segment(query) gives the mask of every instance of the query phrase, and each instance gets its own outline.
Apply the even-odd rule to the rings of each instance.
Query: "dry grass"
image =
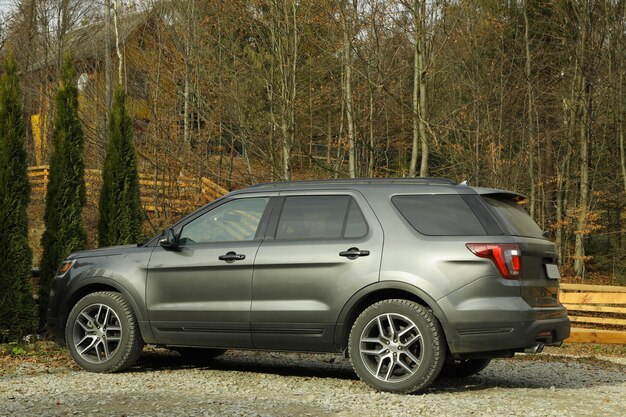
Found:
[[[56,343],[49,341],[34,341],[36,342],[0,344],[0,376],[15,374],[19,371],[33,374],[45,372],[51,373],[56,372],[60,372],[72,369],[78,369],[78,367],[72,359],[67,349],[59,347]]]
[[[544,352],[552,354],[556,354],[571,355],[593,357],[597,356],[618,357],[626,358],[626,345],[575,343],[565,343],[560,347],[545,347]]]

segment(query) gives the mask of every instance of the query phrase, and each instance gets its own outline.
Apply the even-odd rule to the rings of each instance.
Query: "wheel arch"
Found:
[[[421,289],[412,285],[398,281],[380,281],[361,289],[348,300],[341,311],[335,327],[334,344],[338,351],[345,351],[347,347],[350,331],[358,315],[369,306],[379,301],[387,299],[407,299],[413,301],[430,309],[439,321],[445,333],[447,319],[443,311],[434,299]]]
[[[62,313],[62,319],[61,328],[65,329],[70,312],[74,305],[81,299],[87,295],[95,292],[104,291],[108,291],[120,293],[129,304],[135,316],[138,323],[141,335],[144,340],[150,340],[152,335],[149,326],[144,325],[147,321],[144,317],[141,310],[129,291],[122,285],[118,282],[104,277],[92,277],[73,290],[69,295],[64,304],[64,310]],[[63,338],[65,333],[63,330]]]

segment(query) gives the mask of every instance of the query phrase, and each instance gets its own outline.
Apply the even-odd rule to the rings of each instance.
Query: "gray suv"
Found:
[[[555,247],[518,203],[525,198],[514,192],[473,187],[438,178],[309,181],[262,184],[233,192],[189,214],[160,235],[140,246],[113,247],[74,253],[63,262],[52,287],[48,313],[50,330],[60,344],[67,344],[75,362],[91,372],[117,372],[134,364],[145,343],[168,347],[187,355],[212,358],[229,349],[249,349],[345,353],[361,380],[378,390],[408,393],[426,388],[438,375],[465,376],[481,371],[493,357],[511,357],[516,352],[538,353],[546,345],[558,345],[569,336],[570,324],[564,307],[558,302],[559,280]]]

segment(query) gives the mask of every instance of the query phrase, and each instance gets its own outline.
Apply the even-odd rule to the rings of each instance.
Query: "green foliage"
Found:
[[[110,139],[103,171],[103,183],[100,196],[99,209],[100,214],[98,227],[99,235],[99,246],[106,246],[139,243],[142,239],[142,225],[144,214],[141,206],[136,155],[133,139],[133,127],[132,120],[127,110],[125,93],[120,89],[116,89],[109,123]]]
[[[56,115],[52,140],[54,149],[51,156],[49,181],[47,190],[44,220],[46,228],[42,238],[43,255],[40,266],[41,272],[41,281],[39,297],[40,303],[39,307],[41,324],[44,324],[50,286],[60,262],[72,252],[86,248],[87,238],[83,223],[82,210],[86,202],[83,155],[84,141],[82,129],[78,114],[78,90],[76,84],[76,73],[72,58],[69,54],[65,58],[60,85],[56,97]]]
[[[14,345],[11,350],[11,354],[15,356],[20,356],[25,354],[26,353],[25,349],[22,346],[18,345]]]
[[[0,333],[0,342],[8,340],[19,340],[23,335],[33,332],[35,328],[35,306],[32,294],[30,270],[32,263],[32,255],[28,240],[28,220],[26,211],[30,198],[30,185],[27,173],[27,156],[25,146],[25,129],[15,61],[10,55],[5,61],[3,67],[3,74],[0,80],[0,235],[5,243],[0,251]]]

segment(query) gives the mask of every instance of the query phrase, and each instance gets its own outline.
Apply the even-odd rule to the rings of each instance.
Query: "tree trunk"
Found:
[[[427,83],[425,72],[425,58],[424,53],[425,41],[424,24],[426,8],[426,1],[413,0],[413,20],[415,33],[414,38],[413,92],[412,101],[412,134],[413,138],[411,160],[409,170],[409,176],[413,177],[417,175],[417,162],[419,150],[421,147],[420,176],[428,176],[428,166],[429,150],[426,133],[426,105]]]
[[[375,147],[374,120],[374,97],[373,90],[370,86],[369,103],[369,141],[368,164],[368,177],[374,177]]]
[[[185,146],[189,146],[190,140],[190,120],[189,109],[190,91],[189,66],[188,59],[186,56],[184,66],[184,72],[183,101],[183,142]],[[188,48],[186,47],[186,53],[188,52]]]
[[[355,143],[354,130],[353,107],[352,78],[352,73],[351,32],[348,23],[348,11],[347,2],[344,0],[342,8],[343,42],[344,68],[344,99],[346,114],[347,133],[348,145],[349,177],[354,179],[356,176]],[[356,8],[356,0],[355,1],[355,10]]]
[[[270,45],[272,63],[276,63],[279,75],[278,79],[279,103],[279,127],[281,135],[282,173],[283,180],[291,180],[291,155],[295,140],[295,103],[297,95],[297,60],[299,40],[297,22],[297,4],[295,0],[274,0],[271,4]]]
[[[420,85],[419,126],[419,131],[421,147],[421,152],[420,175],[422,178],[428,176],[429,148],[428,140],[426,132],[427,124],[427,106],[426,102],[427,96],[427,82],[425,70],[420,73],[419,87]],[[425,69],[423,51],[420,55],[420,67]],[[425,5],[426,1],[422,1],[422,5]],[[423,44],[422,46],[422,52],[423,50]]]
[[[626,111],[624,108],[624,93],[622,90],[624,83],[624,70],[622,70],[619,77],[619,83],[620,87],[617,93],[619,97],[617,110],[619,113],[618,130],[619,128],[619,152],[621,165],[622,177],[624,181],[624,191],[626,194],[626,152],[624,148],[624,112]]]
[[[525,70],[527,97],[527,129],[529,148],[529,165],[530,187],[530,199],[529,206],[530,216],[535,218],[535,210],[536,198],[535,185],[536,181],[535,166],[535,143],[533,117],[533,93],[531,77],[531,65],[530,44],[529,33],[528,10],[528,0],[524,0],[524,24],[525,30],[524,34],[525,48]]]
[[[588,74],[591,64],[587,58],[591,33],[587,33],[591,18],[588,3],[582,2],[578,15],[580,22],[580,37],[578,41],[577,56],[576,62],[579,66],[577,114],[580,122],[578,131],[579,139],[579,183],[580,189],[578,205],[578,214],[575,235],[574,258],[574,269],[577,276],[585,277],[585,256],[584,237],[586,233],[588,207],[589,209],[589,159],[590,153],[589,148],[591,132],[591,111],[592,101],[591,90],[592,86]]]
[[[120,10],[120,0],[116,0],[115,3],[114,15],[113,17],[114,23],[115,37],[116,51],[118,59],[118,85],[124,87],[123,78],[123,67],[124,63],[123,61],[123,57],[120,46],[120,38],[119,34],[118,21]]]
[[[585,261],[584,263],[585,252],[584,241],[585,229],[587,225],[587,216],[589,201],[589,156],[590,116],[589,108],[591,105],[591,86],[585,75],[581,73],[581,99],[582,121],[580,125],[579,135],[580,157],[580,185],[579,208],[577,223],[577,229],[575,235],[575,256],[574,268],[577,275],[584,278],[585,270]]]
[[[291,0],[291,16],[289,16],[287,8],[285,6],[285,17],[286,21],[291,20],[291,34],[290,32],[291,52],[289,56],[291,60],[289,70],[290,86],[289,97],[289,143],[291,148],[296,141],[296,108],[297,86],[297,74],[298,52],[298,47],[299,41],[298,37],[297,14],[297,5],[296,0]],[[291,179],[291,173],[289,173],[289,179]]]
[[[110,0],[105,0],[105,17],[106,21],[105,23],[106,27],[105,50],[105,124],[105,129],[103,129],[107,144],[108,142],[108,136],[109,114],[111,106],[112,94],[112,60],[111,53],[112,55],[111,34],[111,7]]]

